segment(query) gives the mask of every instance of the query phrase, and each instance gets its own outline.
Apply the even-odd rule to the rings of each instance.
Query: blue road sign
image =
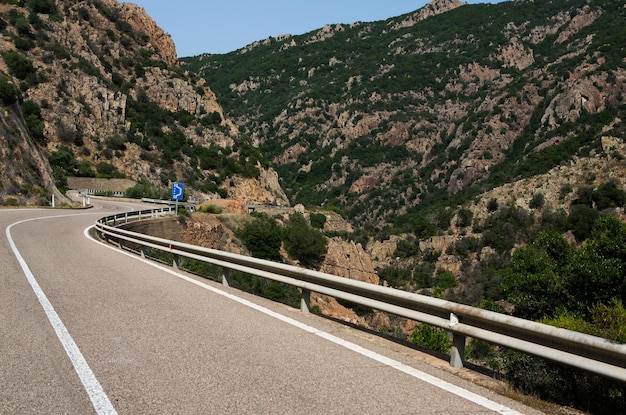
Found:
[[[177,200],[183,200],[184,188],[184,184],[180,183],[173,183],[172,186],[172,199]]]

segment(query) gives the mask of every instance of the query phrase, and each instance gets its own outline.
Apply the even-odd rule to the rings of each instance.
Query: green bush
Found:
[[[118,172],[116,168],[112,164],[104,162],[101,162],[96,165],[97,177],[102,178],[110,178],[117,177]]]
[[[458,216],[456,224],[457,227],[467,227],[471,226],[473,218],[473,213],[471,210],[467,209],[462,209],[458,211]]]
[[[451,341],[448,334],[444,330],[425,324],[421,324],[414,329],[409,337],[410,342],[419,346],[435,351],[446,354],[450,352],[451,345]]]
[[[590,237],[594,224],[600,216],[599,212],[591,207],[589,207],[585,204],[576,204],[570,207],[570,212],[568,218],[568,228],[571,229],[577,241],[581,242]]]
[[[25,80],[27,78],[31,75],[36,73],[36,69],[28,58],[21,54],[17,51],[8,51],[3,53],[4,60],[8,67],[10,72],[17,78],[21,80]]]
[[[505,299],[515,305],[514,314],[519,317],[532,320],[555,315],[556,311],[568,305],[568,296],[564,279],[560,274],[556,263],[546,252],[536,246],[530,245],[516,250],[513,256],[513,268],[502,271],[502,278],[501,289]]]
[[[202,213],[217,214],[221,214],[222,212],[222,210],[218,207],[214,205],[210,204],[212,205],[205,205],[200,207],[198,211]]]
[[[11,80],[9,76],[0,76],[0,101],[5,105],[10,105],[14,103],[18,100],[18,92],[17,88]]]
[[[320,213],[311,213],[310,216],[310,222],[312,227],[318,229],[323,229],[325,225],[327,219],[325,215]]]
[[[592,199],[597,210],[602,210],[609,208],[623,207],[626,203],[626,192],[618,188],[616,181],[612,180],[599,186],[592,194]]]
[[[529,203],[529,207],[533,209],[539,209],[543,207],[545,203],[545,197],[543,193],[539,192],[538,192],[533,195],[533,196],[530,202]]]
[[[41,110],[38,104],[33,101],[28,100],[22,103],[21,109],[28,128],[31,134],[34,138],[41,139],[45,136],[43,133],[45,125],[41,114]]]
[[[488,212],[492,213],[498,210],[499,208],[499,204],[497,200],[498,199],[492,198],[488,201],[487,206],[487,208]]]
[[[394,257],[407,258],[418,255],[420,252],[419,243],[414,237],[410,236],[406,239],[403,239],[398,241],[396,248],[393,254]]]
[[[57,11],[56,5],[54,0],[27,0],[26,5],[33,13],[48,14],[55,14]]]
[[[267,214],[259,213],[254,213],[254,220],[248,223],[242,228],[236,232],[236,236],[241,240],[253,257],[276,261],[281,261],[280,249],[282,242],[282,232],[279,224]]]
[[[441,268],[436,271],[434,282],[435,282],[435,286],[441,290],[451,289],[457,286],[457,282],[455,274],[448,270],[447,270]]]
[[[515,387],[525,393],[565,406],[578,408],[593,414],[611,414],[626,413],[626,384],[562,365],[537,357],[512,351],[503,354],[503,365],[508,381]]]
[[[144,198],[157,199],[168,199],[170,195],[167,190],[161,191],[153,187],[144,179],[140,179],[137,184],[129,188],[125,192],[125,197],[129,198],[138,199]]]
[[[288,223],[284,231],[283,240],[287,251],[290,256],[300,262],[303,266],[311,268],[318,268],[321,264],[327,251],[328,242],[321,232],[308,226],[302,214],[297,213],[290,215]]]
[[[380,279],[387,281],[388,285],[392,287],[401,287],[411,280],[411,269],[402,267],[393,266],[389,266],[382,269],[377,273]]]

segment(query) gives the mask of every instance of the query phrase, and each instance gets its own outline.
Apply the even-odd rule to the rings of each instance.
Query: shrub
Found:
[[[49,163],[53,167],[57,167],[63,170],[67,174],[73,174],[73,172],[76,167],[76,161],[75,157],[73,153],[69,148],[65,147],[60,147],[59,150],[51,152],[48,158]]]
[[[622,343],[626,343],[626,310],[623,305],[622,301],[618,299],[614,299],[611,304],[606,305],[602,304],[596,305],[591,311],[591,315],[594,325],[600,333],[599,335],[604,338]]]
[[[92,169],[91,164],[87,161],[80,161],[79,163],[78,161],[76,175],[80,177],[94,177],[96,176],[96,172]]]
[[[555,315],[556,311],[566,306],[568,302],[568,298],[564,280],[559,273],[555,261],[542,250],[535,246],[531,245],[516,250],[513,256],[513,268],[502,272],[502,278],[501,289],[506,299],[515,305],[514,315],[531,320]]]
[[[441,290],[444,290],[456,287],[457,286],[457,282],[455,274],[448,270],[447,270],[441,268],[437,270],[435,277],[435,286]]]
[[[421,324],[413,330],[409,338],[410,342],[419,346],[435,351],[446,354],[450,352],[451,344],[450,338],[444,330],[425,324]]]
[[[10,105],[16,102],[18,98],[18,92],[16,87],[8,76],[0,76],[0,99],[4,105]]]
[[[571,229],[578,242],[581,242],[590,237],[594,225],[596,221],[600,216],[599,212],[585,204],[576,204],[571,206],[568,218],[568,228]]]
[[[129,188],[125,191],[125,197],[137,199],[146,198],[157,199],[162,198],[162,194],[159,190],[152,187],[144,179],[140,179],[136,185]]]
[[[503,365],[510,383],[523,392],[565,406],[575,407],[596,414],[611,414],[624,413],[626,409],[626,383],[613,381],[603,377],[579,370],[567,367],[536,357],[516,352],[510,351],[503,354]]]
[[[472,236],[468,236],[461,239],[448,246],[446,253],[450,255],[456,255],[462,258],[466,258],[470,252],[478,252],[483,248],[482,242],[480,239]]]
[[[21,107],[27,126],[31,134],[34,138],[41,139],[44,137],[43,131],[45,126],[41,114],[41,110],[38,104],[33,101],[28,100],[24,102]]]
[[[8,51],[3,53],[4,60],[10,71],[15,77],[21,80],[25,80],[29,75],[34,74],[36,70],[32,63],[28,58],[16,51]]]
[[[327,220],[326,216],[324,214],[318,213],[311,213],[310,216],[310,222],[312,227],[315,228],[319,229],[323,229]]]
[[[543,207],[545,203],[545,197],[543,193],[538,192],[534,194],[530,202],[529,203],[529,207],[533,209],[539,209]]]
[[[205,205],[200,207],[199,212],[213,214],[221,214],[222,212],[222,210],[218,207],[214,205]]]
[[[26,3],[27,7],[33,12],[43,14],[56,14],[57,11],[55,1],[53,0],[27,0]]]
[[[326,253],[328,243],[325,237],[318,231],[308,226],[302,214],[297,213],[290,215],[289,220],[284,232],[284,241],[286,250],[291,257],[298,260],[304,266],[314,268],[318,268],[321,264]]]
[[[116,167],[109,163],[101,162],[96,165],[96,169],[97,173],[96,177],[103,178],[125,178],[124,174],[118,171]]]
[[[419,244],[414,237],[408,237],[407,239],[403,239],[398,241],[396,248],[393,254],[396,257],[403,258],[407,258],[418,255],[420,253]]]
[[[281,261],[280,249],[282,241],[282,233],[279,224],[267,214],[258,213],[254,213],[254,220],[248,223],[242,228],[236,232],[237,236],[247,248],[251,255],[258,258],[276,261]]]
[[[382,269],[377,273],[380,279],[387,281],[388,285],[394,287],[399,287],[403,285],[411,279],[411,270],[408,268],[403,268],[395,266],[390,266]]]
[[[593,192],[591,196],[596,208],[599,210],[603,210],[608,208],[623,207],[626,203],[626,192],[618,188],[616,181],[612,180],[599,186],[598,189]]]
[[[419,262],[415,267],[413,271],[413,279],[416,281],[418,288],[428,288],[433,286],[435,265],[431,263],[425,262]]]
[[[471,226],[473,218],[473,213],[471,210],[467,209],[461,209],[458,213],[458,217],[456,222],[456,226],[459,227],[467,227]]]

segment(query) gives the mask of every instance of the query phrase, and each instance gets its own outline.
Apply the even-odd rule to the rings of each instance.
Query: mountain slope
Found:
[[[465,5],[450,1],[436,1],[414,13],[378,22],[330,26],[304,35],[272,38],[227,55],[207,55],[183,60],[183,67],[201,73],[216,93],[226,112],[257,142],[266,156],[276,164],[282,183],[293,204],[334,205],[345,210],[356,223],[372,222],[376,227],[399,223],[397,216],[456,195],[464,198],[501,184],[542,173],[571,158],[599,148],[602,134],[622,135],[625,112],[625,45],[626,10],[615,1],[556,0],[544,2],[520,1],[491,4]]]
[[[93,0],[77,2],[68,0],[27,0],[22,2],[5,1],[0,4],[0,67],[4,106],[24,118],[29,134],[6,139],[23,143],[28,137],[43,156],[43,162],[28,162],[42,165],[40,177],[20,175],[14,186],[8,169],[2,169],[0,195],[22,203],[33,202],[16,188],[35,186],[50,189],[51,183],[45,183],[45,171],[53,172],[56,185],[63,192],[67,176],[125,177],[140,182],[144,192],[166,194],[172,181],[184,181],[191,197],[242,197],[264,202],[286,203],[272,171],[263,157],[226,117],[214,94],[203,80],[185,72],[179,67],[174,43],[139,6],[110,0]],[[10,165],[8,157],[1,162]]]

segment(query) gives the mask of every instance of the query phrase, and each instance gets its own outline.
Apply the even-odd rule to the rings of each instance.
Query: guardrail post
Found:
[[[453,333],[452,344],[450,355],[450,365],[455,368],[462,368],[463,366],[465,350],[466,336],[458,333]]]
[[[300,308],[302,313],[309,313],[310,311],[311,297],[311,291],[307,289],[301,289],[301,306]]]
[[[180,269],[180,268],[182,261],[180,255],[176,254],[174,254],[173,259],[173,267],[176,269]]]
[[[146,248],[145,246],[141,246],[140,249],[140,253],[142,258],[145,259],[146,257]]]
[[[230,270],[227,268],[222,268],[222,284],[224,287],[228,287],[229,285],[229,281],[228,281],[230,274]]]

